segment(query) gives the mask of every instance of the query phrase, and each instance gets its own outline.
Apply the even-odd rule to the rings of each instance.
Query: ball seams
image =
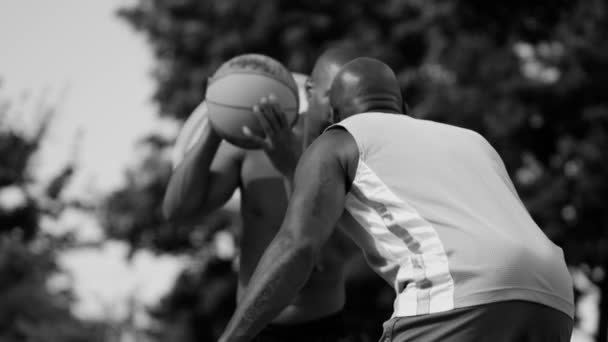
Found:
[[[299,96],[298,91],[297,84],[291,85],[283,79],[271,77],[273,75],[266,73],[257,71],[249,70],[240,70],[237,72],[227,73],[218,77],[213,77],[210,82],[208,88],[215,82],[227,77],[236,75],[236,74],[240,75],[244,74],[249,75],[255,75],[265,77],[278,82],[287,87],[295,96],[297,105],[299,105]],[[296,86],[294,90],[294,85]]]

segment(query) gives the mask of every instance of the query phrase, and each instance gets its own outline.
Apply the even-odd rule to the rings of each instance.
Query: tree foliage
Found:
[[[23,243],[21,239],[13,237],[3,236],[0,241],[0,341],[27,341],[46,342],[61,341],[72,342],[101,341],[106,327],[101,323],[81,321],[73,316],[70,309],[72,301],[72,297],[69,291],[55,292],[48,288],[48,280],[61,271],[55,262],[57,247],[51,243],[43,248],[37,249]],[[53,239],[39,237],[40,241],[49,242]]]
[[[167,223],[162,216],[162,201],[172,167],[169,160],[170,142],[157,135],[153,134],[141,139],[139,143],[144,151],[140,157],[140,161],[125,171],[126,184],[122,187],[111,192],[103,201],[100,212],[100,217],[108,237],[124,240],[130,243],[133,252],[138,248],[145,248],[164,253],[193,253],[211,243],[214,233],[220,230],[230,229],[237,224],[235,214],[227,210],[220,210],[193,226],[186,225],[174,226]]]
[[[8,121],[8,112],[12,110],[8,99],[0,98],[0,341],[34,341],[38,342],[67,341],[73,342],[88,341],[101,341],[104,334],[105,325],[95,322],[84,322],[73,316],[71,311],[72,297],[69,289],[57,290],[49,287],[49,281],[55,276],[63,272],[55,262],[57,255],[69,242],[69,237],[54,237],[40,231],[41,218],[57,216],[56,202],[71,173],[71,164],[47,185],[41,185],[43,191],[37,191],[34,182],[31,168],[33,159],[45,137],[45,133],[52,117],[52,110],[46,111],[33,134],[26,134],[21,127],[16,127]]]

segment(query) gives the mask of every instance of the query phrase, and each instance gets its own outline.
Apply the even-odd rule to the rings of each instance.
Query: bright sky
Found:
[[[136,138],[158,126],[155,107],[150,100],[155,83],[150,76],[153,60],[143,36],[135,32],[115,15],[116,9],[134,1],[114,0],[63,0],[45,1],[23,0],[2,0],[0,4],[0,76],[3,80],[3,93],[17,95],[24,91],[40,92],[50,88],[52,98],[58,98],[62,90],[67,87],[67,91],[43,151],[38,172],[45,174],[53,172],[68,158],[78,130],[82,129],[83,142],[78,148],[84,169],[80,176],[86,175],[87,181],[102,189],[116,185],[119,181],[122,167],[133,153],[132,145]]]
[[[50,1],[18,0],[1,0],[0,5],[0,73],[2,97],[19,101],[24,92],[40,93],[49,90],[47,101],[52,103],[58,101],[64,88],[68,88],[44,145],[35,172],[43,179],[56,172],[70,156],[78,132],[82,129],[82,144],[78,146],[80,167],[74,191],[84,196],[90,190],[106,192],[120,183],[125,166],[135,154],[134,143],[138,137],[160,128],[155,107],[150,100],[154,85],[150,73],[154,62],[143,38],[115,16],[116,9],[131,2],[116,0],[58,0]],[[135,295],[140,303],[152,304],[172,286],[174,278],[187,262],[184,258],[157,257],[143,251],[136,254],[132,263],[125,263],[127,248],[123,243],[108,241],[99,248],[78,249],[59,256],[60,264],[71,273],[69,282],[74,287],[79,300],[73,310],[82,317],[124,317],[130,297]],[[92,217],[67,210],[58,223],[42,222],[43,228],[48,231],[72,229],[77,232],[77,239],[85,241],[98,240],[104,235]],[[13,110],[11,120],[31,123],[37,120],[29,105],[21,112]],[[52,278],[50,286],[60,287],[66,282]]]

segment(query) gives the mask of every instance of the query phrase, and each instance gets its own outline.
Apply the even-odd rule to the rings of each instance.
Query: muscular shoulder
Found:
[[[347,184],[347,188],[350,188],[356,172],[359,153],[357,145],[354,139],[350,133],[344,129],[338,126],[327,131],[314,141],[312,145],[307,149],[302,158],[301,163],[324,165],[322,164],[334,164],[343,170]]]

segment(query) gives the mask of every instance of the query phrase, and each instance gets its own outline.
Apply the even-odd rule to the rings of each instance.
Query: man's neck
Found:
[[[305,144],[304,148],[306,148],[317,138],[318,138],[329,125],[327,124],[321,124],[317,122],[313,122],[309,121],[310,122],[307,122],[304,136],[304,140]]]

